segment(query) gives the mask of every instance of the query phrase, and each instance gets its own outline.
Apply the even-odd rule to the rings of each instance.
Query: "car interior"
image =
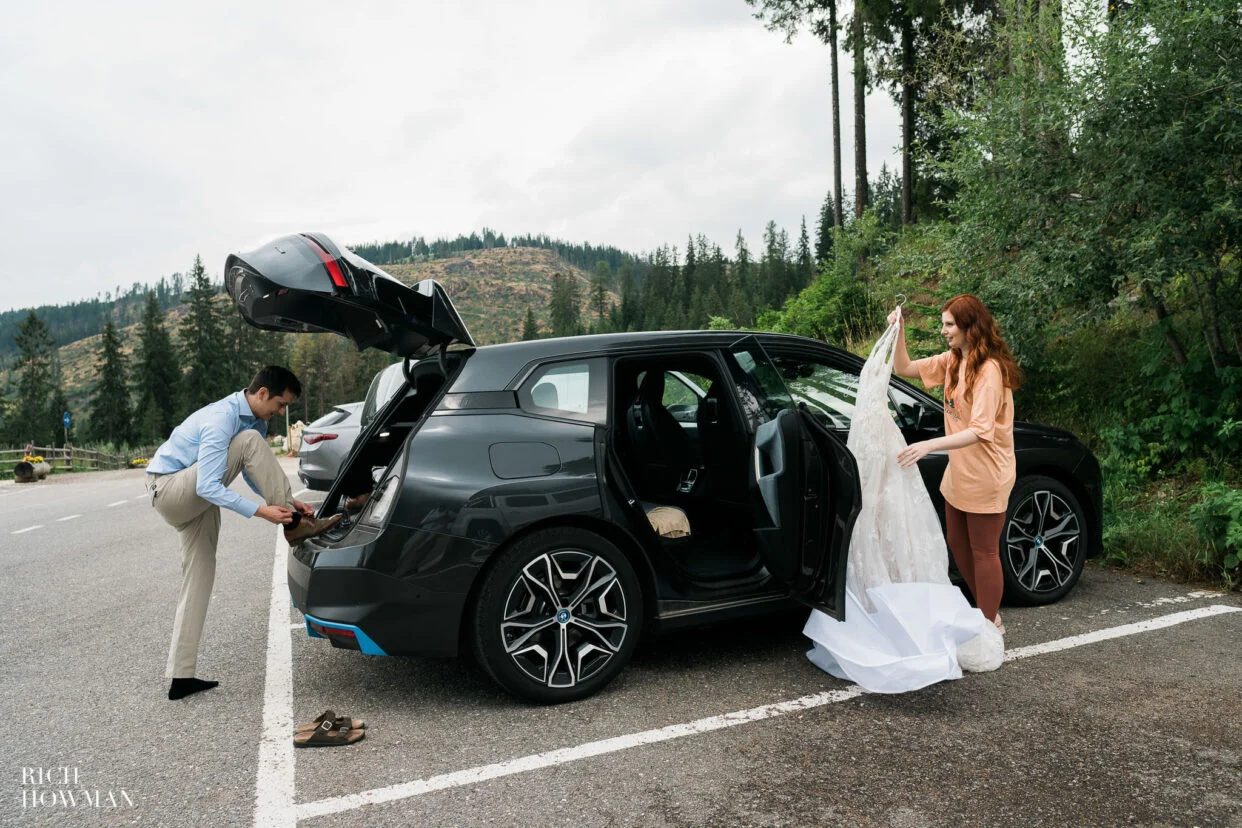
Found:
[[[345,498],[362,494],[371,494],[383,479],[383,472],[404,446],[408,436],[428,411],[430,404],[445,383],[445,378],[437,359],[417,361],[411,368],[411,388],[397,401],[389,401],[395,408],[380,407],[375,416],[387,414],[382,425],[363,444],[355,446],[355,451],[338,477],[336,488],[337,502],[329,505],[327,513],[342,510]],[[327,534],[328,539],[343,537],[348,531],[353,521],[348,514],[338,527]],[[460,358],[450,352],[447,356],[448,373],[451,377]]]
[[[614,447],[619,466],[667,559],[693,581],[716,582],[752,577],[763,569],[753,537],[748,475],[749,447],[741,421],[716,361],[706,354],[685,354],[672,357],[619,359],[613,368]]]

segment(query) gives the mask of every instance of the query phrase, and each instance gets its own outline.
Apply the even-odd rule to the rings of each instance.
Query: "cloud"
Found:
[[[316,228],[344,242],[458,234],[486,225],[506,233],[537,232],[642,251],[702,232],[730,251],[739,227],[755,245],[770,218],[795,235],[803,214],[812,226],[832,177],[827,48],[805,36],[788,45],[754,19],[745,3],[687,0],[580,3],[556,0],[520,4],[476,1],[451,4],[234,3],[195,7],[173,4],[28,4],[14,10],[0,38],[0,163],[3,308],[69,301],[188,269],[196,252],[217,273],[226,254],[287,232]],[[888,96],[876,92],[869,101],[869,156],[873,173],[884,158],[895,164],[899,121]],[[848,188],[852,175],[852,109],[847,61],[842,60],[843,162]]]

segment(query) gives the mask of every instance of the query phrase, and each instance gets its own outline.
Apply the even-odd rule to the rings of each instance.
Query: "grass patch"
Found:
[[[1217,589],[1238,589],[1239,581],[1235,571],[1222,567],[1219,550],[1206,540],[1192,519],[1192,510],[1203,501],[1203,483],[1198,475],[1188,473],[1139,486],[1114,484],[1106,485],[1103,564],[1146,574]]]

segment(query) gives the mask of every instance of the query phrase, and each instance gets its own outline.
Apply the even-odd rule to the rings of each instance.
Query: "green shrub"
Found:
[[[1242,579],[1242,491],[1227,484],[1217,482],[1202,486],[1200,490],[1201,502],[1191,507],[1189,514],[1191,523],[1195,526],[1205,544],[1201,557],[1204,563],[1221,573],[1231,586],[1237,585]]]

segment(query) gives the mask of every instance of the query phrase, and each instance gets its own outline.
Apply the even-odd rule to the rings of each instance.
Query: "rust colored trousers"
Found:
[[[989,620],[995,620],[1002,597],[1004,581],[999,554],[999,542],[1005,519],[1005,513],[981,514],[960,511],[945,501],[947,542],[955,563],[974,598],[976,605]]]

